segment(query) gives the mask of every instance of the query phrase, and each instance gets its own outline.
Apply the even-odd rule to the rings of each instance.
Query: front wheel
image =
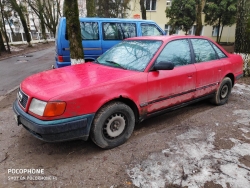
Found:
[[[94,119],[93,122],[91,130],[91,138],[93,142],[97,145],[102,148],[108,149],[113,148],[122,144],[126,142],[131,135],[133,131],[135,124],[135,117],[133,112],[131,108],[125,104],[120,102],[113,102],[111,103],[106,105],[99,110]]]
[[[216,104],[217,105],[221,105],[225,104],[228,100],[229,96],[231,92],[232,86],[232,82],[230,78],[226,77],[225,77],[220,84],[220,85],[217,91],[216,92],[215,96],[211,99],[212,103]]]

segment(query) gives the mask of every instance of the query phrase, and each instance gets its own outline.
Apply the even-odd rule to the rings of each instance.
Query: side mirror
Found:
[[[156,63],[154,66],[153,70],[173,70],[174,68],[174,64],[171,62],[159,61],[161,62]]]

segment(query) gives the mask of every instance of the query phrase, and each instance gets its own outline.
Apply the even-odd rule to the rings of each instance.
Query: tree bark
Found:
[[[202,0],[196,0],[197,6],[196,22],[196,29],[195,34],[196,36],[200,36],[201,35],[202,27]]]
[[[87,13],[87,17],[95,17],[95,1],[93,0],[87,0],[86,3]]]
[[[220,30],[221,22],[221,16],[219,19],[217,28],[218,28],[216,40],[217,44],[219,41]]]
[[[218,43],[220,43],[223,30],[224,26],[223,24],[221,27],[221,30],[219,38]]]
[[[48,43],[46,34],[45,21],[43,16],[44,12],[43,3],[42,5],[41,0],[39,0],[37,1],[38,5],[38,8],[40,23],[42,35],[43,39],[45,43]]]
[[[10,54],[11,53],[9,44],[9,40],[7,35],[5,26],[4,21],[4,17],[3,12],[4,12],[2,4],[2,2],[0,2],[1,18],[2,16],[3,30],[5,39],[7,46],[7,50]],[[1,40],[0,42],[2,42],[1,47],[1,51],[6,51],[3,40],[1,31],[0,33],[1,35]]]
[[[63,9],[64,15],[66,18],[66,26],[68,35],[70,50],[71,65],[77,64],[84,63],[84,56],[80,28],[79,15],[78,4],[77,0],[64,0],[64,5]]]
[[[0,29],[0,54],[1,56],[1,52],[5,52],[6,50],[2,36],[2,33]]]
[[[239,0],[238,3],[237,10],[238,8],[236,20],[236,25],[235,42],[235,52],[238,53],[247,53],[248,44],[245,41],[247,36],[246,35],[246,20],[245,16],[246,12],[246,0]]]
[[[140,0],[140,5],[141,11],[142,19],[146,20],[147,19],[146,16],[146,11],[145,4],[145,0]]]

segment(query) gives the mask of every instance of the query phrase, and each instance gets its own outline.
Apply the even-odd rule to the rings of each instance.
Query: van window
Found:
[[[158,27],[152,24],[141,24],[142,36],[154,36],[163,35],[163,34],[159,29]]]
[[[103,39],[106,40],[121,40],[132,37],[136,37],[136,24],[134,23],[103,23]]]
[[[99,40],[99,34],[98,23],[96,22],[80,22],[81,32],[82,41],[83,40]]]
[[[98,22],[80,22],[80,27],[82,40],[99,40],[99,35]],[[66,30],[65,39],[68,40],[68,36],[67,29]]]

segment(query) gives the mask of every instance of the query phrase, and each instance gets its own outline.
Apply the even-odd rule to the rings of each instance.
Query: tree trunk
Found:
[[[140,0],[140,5],[141,11],[142,19],[146,20],[147,19],[146,16],[146,11],[145,4],[145,0]]]
[[[41,0],[38,0],[38,8],[40,23],[42,35],[43,39],[45,43],[48,43],[47,38],[45,25],[45,21],[43,16],[44,12],[42,2],[41,4]]]
[[[20,18],[26,37],[26,41],[27,39],[28,46],[32,46],[31,43],[31,38],[28,27],[27,23],[25,19],[25,17],[21,8],[17,3],[16,0],[10,0],[11,5],[13,9],[17,12]]]
[[[93,0],[87,0],[86,3],[87,13],[87,17],[95,17],[95,1]]]
[[[196,36],[200,36],[202,31],[202,0],[196,0],[197,6],[196,21],[196,29],[195,34]]]
[[[218,24],[217,28],[218,28],[216,40],[217,44],[219,42],[219,38],[220,30],[221,22],[221,18],[219,18]]]
[[[79,15],[78,4],[77,0],[64,0],[64,5],[63,9],[64,15],[66,18],[66,24],[69,42],[70,50],[71,65],[77,64],[84,63],[84,56],[80,28]]]
[[[6,50],[2,36],[2,33],[0,29],[0,54],[1,56],[1,52],[6,52]]]
[[[224,26],[223,24],[221,30],[218,43],[220,43],[223,30]]]
[[[243,70],[244,76],[250,76],[250,38],[248,33],[247,35],[247,30],[250,28],[247,28],[248,24],[247,23],[250,16],[249,13],[250,7],[250,3],[245,0],[239,0],[238,2],[237,9],[236,24],[235,43],[235,50],[234,48],[235,53],[239,54],[242,56],[244,63]]]
[[[238,53],[246,53],[247,51],[248,46],[246,45],[250,45],[245,42],[246,37],[246,21],[245,16],[246,12],[245,7],[246,9],[246,0],[239,0],[238,3],[237,9],[236,24],[235,42],[235,52]]]
[[[7,35],[5,25],[3,11],[4,13],[3,7],[1,2],[0,1],[0,6],[2,21],[3,29],[6,45],[7,43],[7,50],[10,54],[11,53],[9,44],[9,40]],[[3,44],[3,46],[1,46],[1,50],[2,50],[2,48],[4,51],[5,47],[3,48],[4,44],[4,42],[2,42]],[[3,41],[2,38],[2,34],[1,36],[1,40]]]

